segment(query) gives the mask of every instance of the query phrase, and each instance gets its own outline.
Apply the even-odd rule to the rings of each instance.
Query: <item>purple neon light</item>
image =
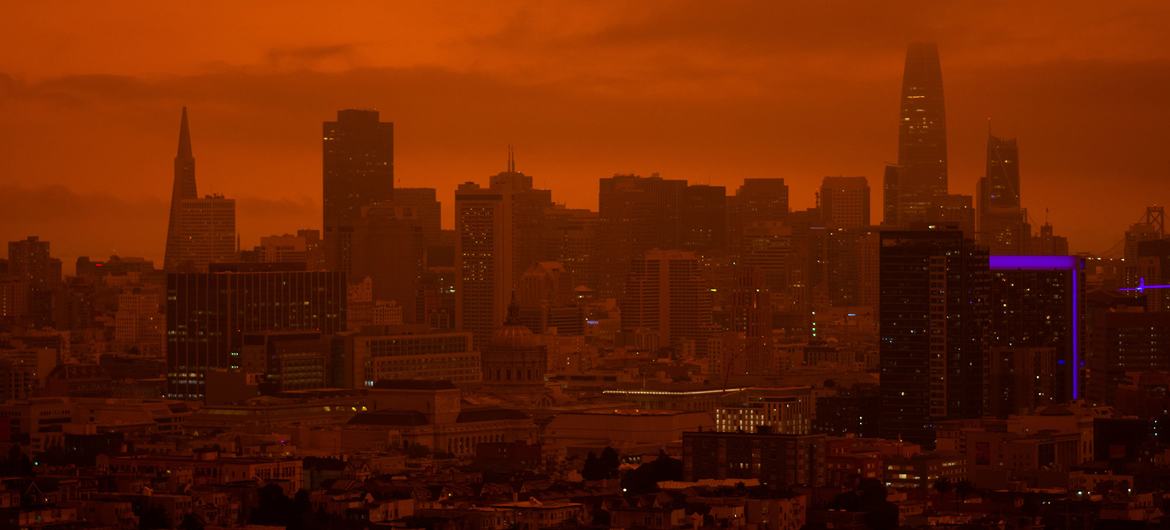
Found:
[[[1009,255],[997,256],[993,255],[989,257],[990,270],[1064,270],[1069,271],[1072,281],[1072,359],[1073,363],[1072,376],[1072,397],[1075,401],[1080,395],[1079,371],[1081,364],[1079,352],[1080,330],[1080,303],[1079,299],[1080,277],[1079,272],[1083,266],[1081,259],[1075,256],[1015,256]]]
[[[1151,284],[1149,285],[1145,284],[1145,280],[1143,276],[1139,280],[1139,284],[1137,287],[1125,288],[1120,288],[1119,291],[1124,291],[1141,292],[1147,289],[1170,289],[1170,284]]]
[[[994,255],[989,258],[991,270],[1073,270],[1077,265],[1080,258],[1073,256],[1026,256]]]

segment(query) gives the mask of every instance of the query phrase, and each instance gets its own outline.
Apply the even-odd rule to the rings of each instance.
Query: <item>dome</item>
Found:
[[[533,339],[535,336],[530,329],[525,326],[517,324],[507,323],[497,330],[492,339],[492,345],[500,347],[516,347],[529,346],[534,343]]]

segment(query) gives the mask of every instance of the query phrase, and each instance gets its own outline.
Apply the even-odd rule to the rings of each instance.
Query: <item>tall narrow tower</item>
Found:
[[[323,123],[323,202],[324,240],[327,264],[330,270],[351,273],[353,232],[361,217],[363,208],[379,201],[391,200],[393,196],[393,123],[381,121],[378,111],[346,109],[338,111],[336,120]]]
[[[195,161],[192,149],[187,112],[187,108],[183,107],[182,111],[177,152],[174,161],[172,197],[169,215],[168,231],[164,257],[164,270],[174,270],[178,265],[178,259],[181,243],[181,236],[179,232],[179,218],[183,199],[197,199],[197,192],[195,176]]]
[[[886,223],[904,225],[925,219],[929,214],[933,197],[947,194],[947,154],[945,112],[941,68],[937,46],[933,43],[912,43],[907,50],[900,104],[898,152],[896,183],[892,190],[887,186],[887,192],[895,193],[893,212],[895,219],[885,219]]]

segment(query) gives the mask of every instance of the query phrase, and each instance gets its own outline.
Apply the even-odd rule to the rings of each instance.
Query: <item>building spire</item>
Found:
[[[512,173],[516,172],[515,165],[514,148],[510,143],[508,146],[508,151],[507,172]]]
[[[505,326],[513,326],[520,325],[519,313],[520,309],[517,299],[515,290],[513,290],[511,294],[511,299],[507,309],[507,316],[505,322]]]
[[[192,150],[187,111],[187,107],[183,106],[182,111],[179,135],[179,140],[176,158],[189,159],[193,158],[193,150]]]

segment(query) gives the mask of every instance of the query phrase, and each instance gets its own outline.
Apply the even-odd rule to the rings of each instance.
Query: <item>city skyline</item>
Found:
[[[334,3],[129,3],[14,6],[0,23],[0,152],[0,388],[0,528],[51,530],[911,530],[1151,529],[1170,525],[1170,234],[1166,228],[1170,102],[1170,2],[1111,4],[987,1],[670,2]]]
[[[1079,8],[1066,13],[1061,32],[1049,31],[1046,45],[1030,45],[1018,22],[999,26],[995,42],[973,36],[1014,11],[995,4],[957,28],[951,18],[932,20],[933,6],[888,28],[845,35],[837,46],[798,53],[790,37],[773,37],[738,8],[715,13],[687,4],[642,41],[629,38],[629,28],[644,29],[660,13],[651,5],[623,20],[606,5],[584,10],[591,16],[562,39],[589,66],[621,50],[623,59],[601,79],[569,66],[551,68],[541,53],[505,54],[518,41],[557,43],[539,30],[550,25],[549,15],[519,6],[493,13],[482,29],[452,27],[438,36],[418,30],[428,52],[387,53],[387,41],[346,42],[369,32],[363,24],[347,37],[326,26],[312,36],[320,45],[292,46],[280,31],[262,32],[249,41],[236,36],[217,37],[203,50],[178,49],[168,62],[157,60],[116,40],[81,50],[71,46],[50,53],[71,61],[30,61],[33,52],[1,61],[4,148],[0,187],[22,204],[1,218],[8,240],[33,232],[53,241],[68,263],[74,255],[143,255],[162,262],[161,226],[140,227],[136,218],[166,214],[175,111],[188,104],[198,143],[202,189],[237,198],[244,247],[266,234],[292,231],[320,218],[319,140],[313,132],[339,108],[374,107],[399,128],[396,176],[401,186],[436,188],[445,206],[443,226],[453,227],[452,196],[459,182],[485,178],[504,166],[506,144],[516,144],[519,168],[571,207],[596,209],[596,180],[618,173],[652,174],[735,188],[744,178],[779,177],[790,183],[794,210],[811,206],[822,176],[861,175],[869,178],[876,213],[883,164],[897,160],[895,117],[906,43],[921,40],[938,40],[947,98],[951,193],[972,195],[984,169],[988,118],[995,135],[1019,139],[1024,201],[1035,228],[1047,218],[1071,239],[1073,251],[1106,252],[1147,203],[1167,202],[1151,184],[1168,169],[1145,131],[1157,126],[1169,109],[1157,95],[1167,81],[1143,66],[1166,60],[1160,37],[1140,25],[1121,33],[1117,28],[1133,18],[1158,16],[1165,6],[1137,4],[1095,20]],[[712,40],[690,77],[659,75],[650,57],[657,44],[677,43],[666,30]],[[891,21],[916,6],[878,10],[864,5],[840,21],[842,28],[858,30],[863,14]],[[696,28],[691,20],[705,14],[746,30],[744,36]],[[1098,174],[1118,184],[1103,205],[1089,185]],[[37,203],[64,205],[68,215],[48,217],[22,206]],[[814,26],[828,12],[804,6],[790,14]],[[15,135],[44,128],[34,116],[55,124],[54,142],[42,142],[43,135]],[[678,45],[663,56],[676,65],[689,45]],[[92,233],[68,229],[84,211]],[[78,153],[86,162],[66,170],[64,152]],[[749,37],[760,41],[759,52],[749,53],[741,47]],[[737,96],[734,103],[709,95],[713,90]],[[172,33],[177,42],[190,37],[181,26]],[[125,189],[110,189],[101,182],[125,182]],[[15,13],[14,21],[35,16],[33,11]],[[107,235],[119,231],[131,232],[120,241]]]

